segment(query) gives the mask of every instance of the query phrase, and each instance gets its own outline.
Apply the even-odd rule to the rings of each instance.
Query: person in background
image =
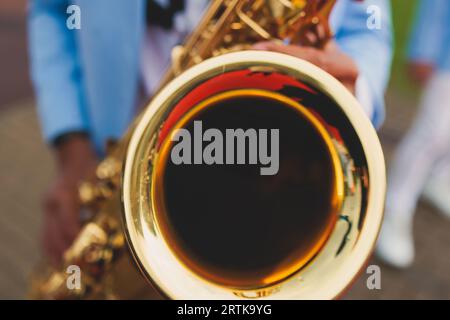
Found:
[[[81,10],[81,30],[69,30],[66,26],[68,0],[35,0],[30,2],[29,13],[29,41],[32,75],[38,102],[38,109],[44,136],[53,149],[57,167],[56,176],[46,196],[44,203],[43,243],[45,251],[54,263],[58,263],[64,250],[70,245],[80,228],[80,218],[77,188],[81,181],[92,176],[94,168],[104,153],[105,142],[109,138],[119,138],[135,115],[140,86],[144,91],[144,95],[151,96],[170,61],[172,47],[180,42],[196,26],[208,1],[204,0],[127,0],[80,0],[76,2]],[[384,115],[384,92],[388,81],[392,54],[391,23],[390,5],[388,0],[370,0],[366,1],[340,0],[332,12],[331,25],[335,33],[335,39],[322,50],[292,45],[284,45],[267,42],[256,44],[254,49],[277,51],[308,60],[332,74],[354,93],[361,102],[367,114],[377,127],[382,123]],[[368,6],[376,5],[380,9],[381,29],[367,28]]]
[[[450,78],[450,0],[422,0],[418,8],[418,14],[412,36],[409,53],[409,69],[412,80],[426,87],[421,101],[420,110],[412,127],[398,147],[388,175],[388,189],[384,224],[380,236],[377,249],[378,256],[386,263],[399,268],[405,268],[412,264],[414,257],[413,226],[413,218],[418,200],[425,186],[425,195],[450,217]]]

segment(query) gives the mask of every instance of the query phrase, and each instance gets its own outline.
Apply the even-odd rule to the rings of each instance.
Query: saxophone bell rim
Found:
[[[294,299],[298,298],[319,299],[328,299],[337,297],[349,286],[369,258],[375,244],[382,219],[386,180],[383,153],[374,128],[353,95],[337,80],[326,72],[306,61],[280,53],[249,50],[227,54],[207,60],[191,68],[169,83],[153,100],[145,111],[136,127],[129,143],[124,166],[122,196],[123,216],[127,238],[134,257],[146,277],[170,298],[231,299],[239,297],[269,297],[275,299]],[[301,80],[313,85],[333,99],[353,126],[354,131],[359,139],[367,161],[368,187],[366,213],[359,232],[359,238],[346,255],[346,259],[338,264],[331,275],[321,280],[315,273],[314,288],[302,279],[312,275],[307,273],[290,279],[278,286],[251,291],[237,291],[221,287],[198,278],[191,272],[178,263],[162,237],[151,208],[149,208],[141,189],[144,182],[148,178],[148,148],[153,137],[150,132],[156,132],[159,120],[163,117],[164,111],[168,106],[168,102],[192,85],[210,75],[252,66],[255,65],[273,66]],[[298,279],[304,284],[297,292],[292,289],[299,286]]]

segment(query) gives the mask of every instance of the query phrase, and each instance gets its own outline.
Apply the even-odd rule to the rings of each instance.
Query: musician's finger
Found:
[[[323,54],[321,51],[310,47],[306,47],[291,45],[287,45],[279,44],[272,42],[261,42],[254,45],[252,49],[260,50],[264,50],[277,52],[286,54],[302,59],[306,60],[322,68],[324,67],[322,62],[323,58],[322,59]]]
[[[307,32],[306,31],[305,36],[308,41],[309,46],[310,45],[314,45],[318,42],[319,38],[317,36],[314,32],[309,32],[311,31]]]
[[[319,39],[323,40],[327,37],[326,30],[324,26],[325,25],[319,24],[316,27],[316,32]]]

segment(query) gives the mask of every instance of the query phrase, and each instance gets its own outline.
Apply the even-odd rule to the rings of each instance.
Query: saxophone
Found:
[[[156,290],[163,297],[175,299],[328,299],[338,297],[355,278],[371,255],[382,220],[385,191],[385,171],[383,155],[376,133],[355,98],[331,75],[305,61],[279,53],[249,50],[258,41],[293,43],[322,48],[332,36],[328,21],[336,0],[213,0],[198,25],[182,46],[173,49],[173,64],[163,79],[157,94],[134,122],[121,140],[108,146],[107,157],[98,165],[95,182],[85,182],[80,187],[80,199],[84,209],[93,214],[69,249],[65,253],[61,270],[48,268],[33,275],[30,297],[42,299],[73,299],[142,297]],[[197,119],[218,127],[279,128],[281,133],[279,170],[276,176],[259,177],[252,166],[175,166],[169,159],[174,146],[173,137],[179,128],[193,132]],[[68,270],[74,266],[80,270],[78,285],[69,285],[72,275]]]

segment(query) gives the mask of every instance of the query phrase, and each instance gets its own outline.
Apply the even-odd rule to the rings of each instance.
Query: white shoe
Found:
[[[434,177],[436,178],[430,178],[427,182],[422,194],[424,199],[429,202],[433,205],[445,216],[450,219],[450,184],[446,180]]]
[[[412,220],[405,218],[396,216],[392,217],[387,215],[382,227],[376,250],[376,254],[381,260],[387,264],[397,268],[406,268],[412,265],[414,258],[414,246],[413,239]]]

